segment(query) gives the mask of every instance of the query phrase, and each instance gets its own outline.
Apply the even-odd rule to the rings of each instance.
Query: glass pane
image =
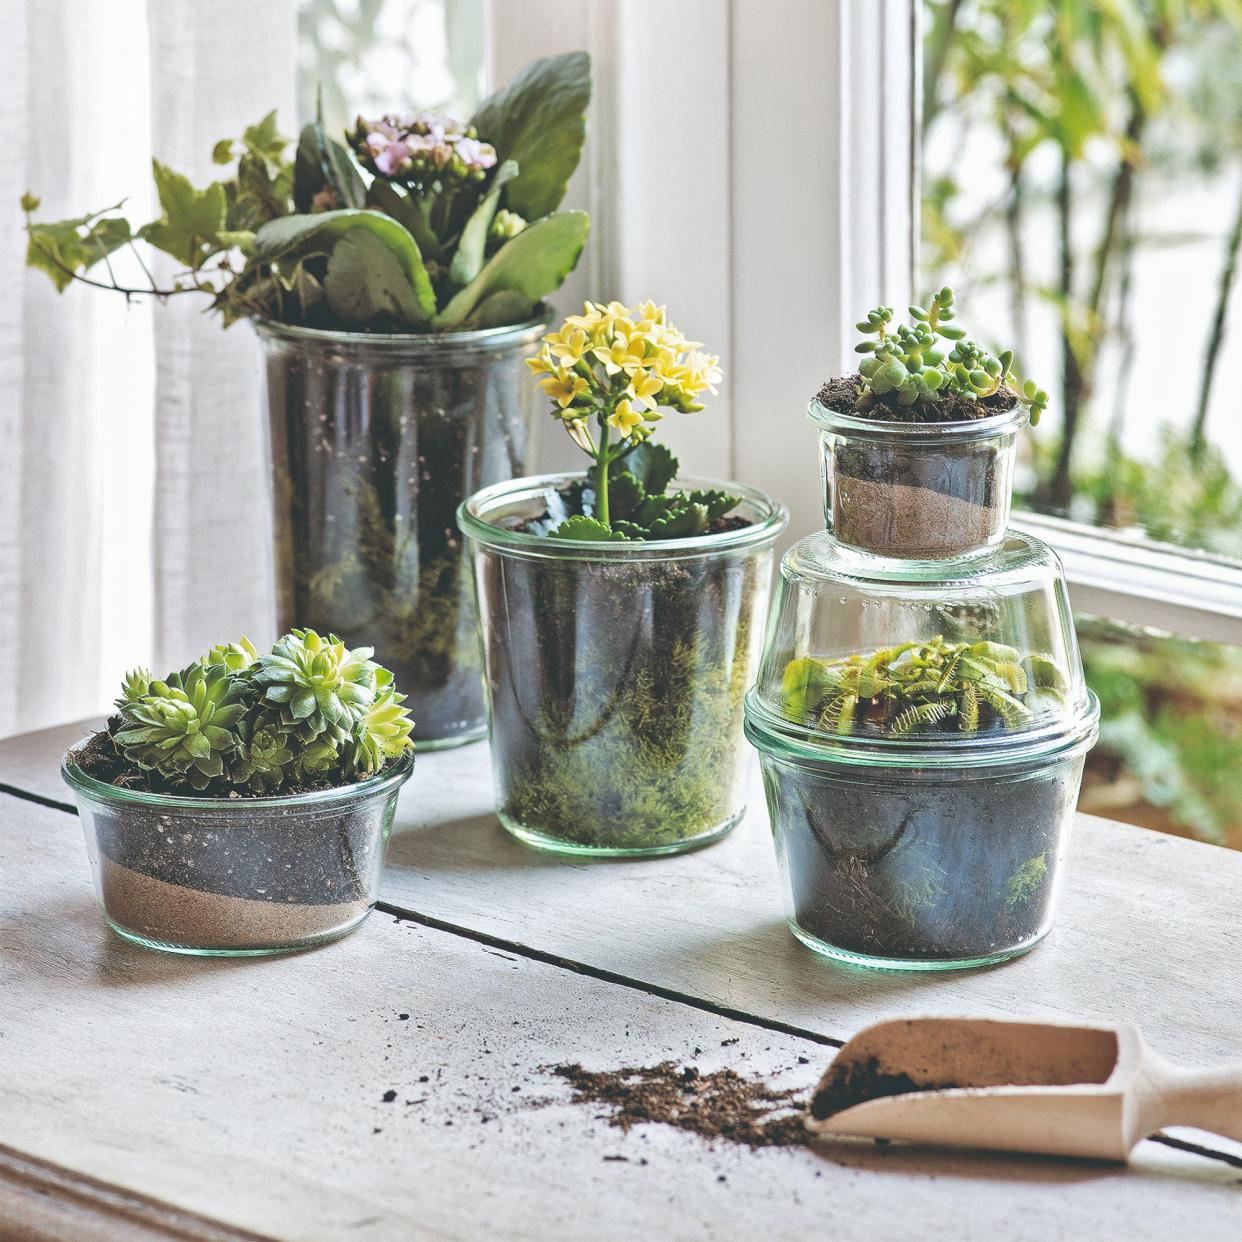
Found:
[[[1233,379],[1242,369],[1242,8],[1226,0],[1170,4],[1152,0],[1043,0],[925,0],[922,260],[925,287],[955,286],[963,322],[992,347],[1015,346],[1021,367],[1052,395],[1045,421],[1028,438],[1019,489],[1028,505],[1079,520],[1139,530],[1159,539],[1242,557],[1242,429]]]
[[[1127,628],[1094,618],[1077,618],[1086,680],[1101,698],[1102,720],[1099,744],[1089,756],[1078,809],[1242,850],[1242,671],[1242,648],[1168,637]]]
[[[330,131],[342,131],[358,114],[375,115],[433,110],[468,119],[481,97],[484,67],[484,0],[298,0],[299,82],[299,124],[315,117],[317,91],[322,90],[324,119]]]

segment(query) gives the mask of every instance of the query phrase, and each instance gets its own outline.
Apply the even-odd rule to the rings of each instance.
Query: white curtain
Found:
[[[152,155],[201,182],[217,174],[210,147],[276,107],[285,133],[294,129],[295,0],[0,0],[0,352],[0,736],[96,713],[106,704],[124,667],[146,662],[163,671],[192,657],[206,645],[245,630],[259,642],[272,636],[269,534],[256,346],[247,326],[223,330],[191,296],[163,306],[127,305],[121,295],[74,286],[59,296],[42,273],[25,270],[20,194],[27,188],[44,199],[40,215],[53,220],[127,199],[132,220],[155,214],[149,165]]]

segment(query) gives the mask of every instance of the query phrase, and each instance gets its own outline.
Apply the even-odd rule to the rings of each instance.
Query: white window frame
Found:
[[[854,318],[877,302],[903,306],[911,300],[917,258],[920,0],[506,0],[489,0],[489,72],[500,82],[529,60],[556,51],[584,47],[592,53],[596,84],[587,157],[571,188],[570,201],[592,211],[592,235],[586,256],[559,301],[566,307],[585,297],[667,301],[678,324],[723,356],[727,383],[708,413],[666,422],[666,436],[692,473],[740,479],[780,495],[791,507],[791,540],[822,525],[813,434],[803,418],[806,401],[824,375],[850,365]],[[1242,565],[1129,535],[1024,512],[1014,524],[1048,541],[1064,561],[1074,607],[1079,611],[1199,639],[1242,645]],[[546,438],[541,456],[546,469],[577,464],[561,440]]]

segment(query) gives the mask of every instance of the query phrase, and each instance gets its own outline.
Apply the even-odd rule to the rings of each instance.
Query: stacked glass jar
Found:
[[[757,683],[746,698],[746,734],[759,750],[790,928],[815,951],[855,964],[902,969],[951,969],[999,962],[1030,949],[1049,931],[1085,756],[1098,732],[1099,703],[1085,684],[1061,563],[1046,544],[1008,529],[1014,455],[1025,408],[967,421],[926,424],[888,422],[835,412],[814,401],[807,412],[820,433],[826,530],[804,538],[785,555]]]

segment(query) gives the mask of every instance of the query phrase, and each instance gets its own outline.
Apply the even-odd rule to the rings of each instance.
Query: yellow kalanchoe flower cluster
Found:
[[[526,364],[542,378],[539,385],[557,405],[556,413],[577,445],[595,457],[599,451],[590,427],[591,416],[597,416],[605,441],[616,431],[621,440],[636,443],[649,437],[666,408],[690,414],[704,408],[698,398],[705,392],[716,394],[722,375],[716,356],[705,353],[701,343],[687,340],[667,319],[665,308],[648,301],[632,309],[616,301],[606,304],[586,302],[582,314],[567,317],[559,331],[544,335],[542,350]]]

